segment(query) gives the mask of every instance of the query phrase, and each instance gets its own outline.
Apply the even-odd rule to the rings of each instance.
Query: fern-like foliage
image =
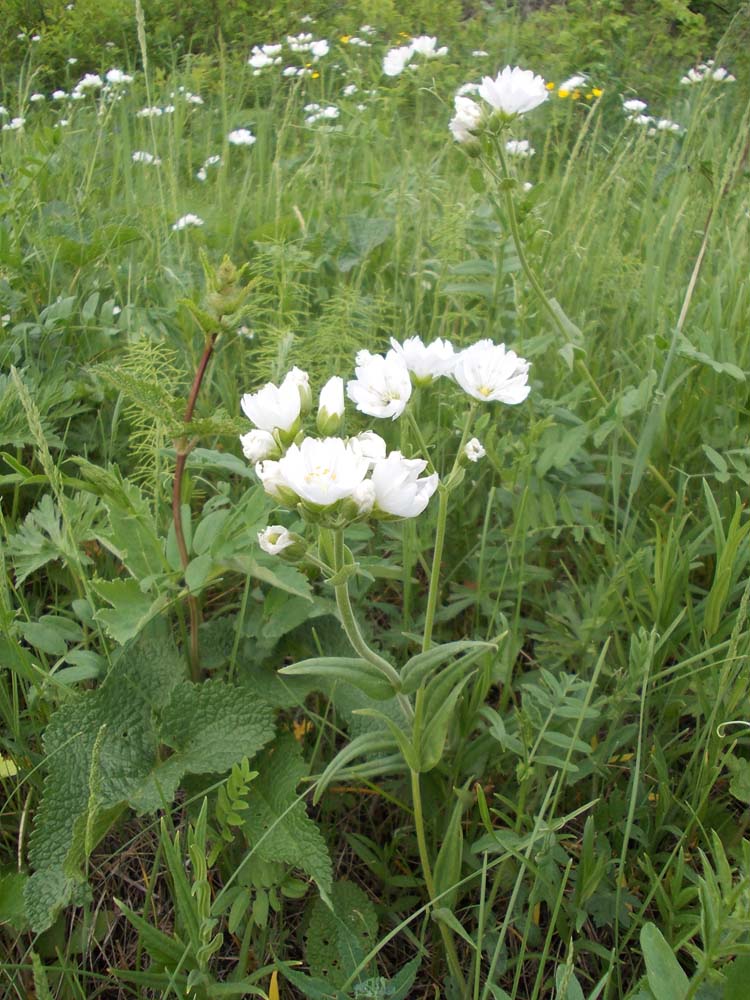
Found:
[[[48,928],[61,908],[86,897],[85,865],[88,855],[119,813],[129,805],[142,813],[168,807],[184,774],[224,772],[240,759],[253,756],[273,737],[273,713],[263,702],[219,681],[196,685],[184,679],[184,662],[163,629],[154,627],[124,648],[101,686],[63,705],[52,717],[43,739],[48,771],[30,842],[29,859],[34,871],[27,884],[25,894],[27,914],[35,932]]]
[[[65,503],[69,503],[68,531],[63,513],[49,494],[43,496],[36,507],[29,512],[17,531],[9,536],[7,550],[15,569],[16,580],[19,584],[35,571],[51,561],[60,560],[66,565],[71,562],[85,565],[91,562],[79,549],[83,544],[94,540],[103,521],[103,511],[97,498],[90,494],[78,493],[71,500],[65,499]]]

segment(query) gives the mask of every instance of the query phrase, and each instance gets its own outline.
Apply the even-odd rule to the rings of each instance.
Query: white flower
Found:
[[[475,133],[479,127],[482,115],[482,108],[476,102],[469,98],[458,95],[454,98],[455,114],[449,124],[449,128],[456,141],[463,143],[474,141],[476,137]]]
[[[29,100],[32,103],[40,103],[45,101],[45,95],[37,92],[30,95]]]
[[[155,106],[150,107],[146,107],[136,112],[136,117],[142,118],[161,117],[164,112],[161,107]]]
[[[130,75],[117,68],[111,68],[106,74],[106,79],[109,84],[114,85],[121,85],[128,84],[133,82],[133,77]]]
[[[7,117],[9,114],[8,109],[3,106],[0,105],[0,116]]]
[[[64,90],[58,89],[51,94],[53,100],[61,100],[65,99],[68,95]]]
[[[499,401],[508,404],[517,404],[525,400],[531,390],[527,383],[530,363],[519,357],[511,350],[507,352],[504,344],[495,345],[489,338],[474,344],[460,352],[457,356],[454,371],[454,377],[463,390],[475,399],[486,402]]]
[[[356,453],[367,459],[368,463],[372,467],[379,461],[385,458],[386,454],[386,444],[383,438],[373,431],[370,430],[359,433],[356,437],[349,438],[347,443]]]
[[[444,46],[437,49],[437,38],[429,36],[417,36],[411,40],[410,47],[413,52],[426,58],[433,58],[446,55],[448,52],[448,48]]]
[[[273,460],[265,460],[257,463],[255,467],[256,474],[261,481],[265,492],[274,499],[289,506],[294,506],[297,501],[296,494],[287,487],[280,469],[280,462]]]
[[[131,158],[133,162],[141,162],[149,165],[153,165],[157,166],[161,164],[160,158],[146,151],[134,151]]]
[[[257,537],[260,548],[265,552],[272,555],[277,555],[297,542],[297,538],[282,525],[269,525],[262,531],[258,533]]]
[[[402,345],[391,337],[391,344],[393,349],[403,360],[407,368],[414,376],[418,383],[434,382],[439,376],[451,374],[455,359],[454,348],[450,341],[438,338],[426,346],[418,335],[406,339]]]
[[[352,493],[351,498],[356,505],[358,516],[366,516],[370,514],[374,507],[376,495],[374,486],[371,480],[366,479],[359,484]]]
[[[471,82],[463,84],[459,87],[456,93],[457,96],[464,96],[468,94],[477,94],[481,84]]]
[[[396,517],[414,517],[423,512],[438,486],[438,477],[436,473],[422,479],[418,479],[419,474],[426,468],[427,462],[421,459],[407,459],[398,451],[394,451],[376,464],[372,474],[372,483],[375,493],[375,510]]]
[[[201,167],[196,173],[196,179],[202,182],[205,182],[207,178],[207,172],[205,168]]]
[[[535,150],[530,145],[529,140],[508,140],[505,145],[506,151],[511,155],[521,157],[530,157],[535,155]]]
[[[543,78],[529,70],[524,70],[518,67],[507,66],[494,78],[484,77],[478,93],[492,108],[506,115],[522,114],[534,109],[549,98]]]
[[[631,115],[629,120],[636,124],[641,125],[649,125],[655,120],[652,116],[648,115],[638,114],[640,115]]]
[[[281,53],[282,49],[282,44],[278,43],[271,43],[269,44],[265,44],[260,47],[262,51],[265,55],[273,57],[277,57]]]
[[[317,421],[317,426],[320,433],[327,436],[335,433],[339,428],[345,407],[344,388],[343,379],[339,376],[332,376],[320,391]]]
[[[341,438],[332,437],[317,439],[308,437],[304,439],[301,445],[292,444],[279,463],[279,468],[284,484],[302,500],[320,506],[329,506],[352,495],[364,479],[368,470],[368,462],[347,445]]]
[[[413,49],[409,46],[401,46],[401,47],[390,49],[383,58],[382,68],[385,75],[392,77],[398,76],[406,67],[413,55]]]
[[[714,81],[725,82],[736,82],[736,78],[731,74],[729,73],[727,69],[722,66],[711,72],[711,77]]]
[[[412,385],[408,370],[403,360],[394,350],[390,350],[385,357],[372,354],[366,350],[360,350],[356,356],[355,380],[347,382],[347,394],[361,412],[375,417],[396,419],[403,411],[412,393]]]
[[[351,96],[357,92],[358,88],[356,84],[352,83],[345,86],[342,92],[344,96]]]
[[[295,366],[286,374],[282,385],[282,389],[286,386],[292,385],[297,389],[301,402],[301,412],[305,413],[309,411],[312,405],[312,395],[309,383],[309,374],[305,371]]]
[[[103,82],[100,76],[96,74],[87,73],[76,85],[76,89],[79,91],[83,91],[89,89],[97,89],[103,87]]]
[[[69,119],[62,118],[53,126],[56,128],[61,127],[65,127],[69,125]]]
[[[489,53],[486,51],[481,49],[477,49],[472,51],[472,56],[477,58],[481,58],[488,57]]]
[[[486,450],[477,438],[473,438],[465,444],[464,453],[468,460],[474,463],[486,455]]]
[[[282,72],[282,76],[286,77],[297,76],[297,67],[293,66],[287,66]]]
[[[637,99],[631,99],[623,102],[623,109],[634,114],[640,113],[646,109],[647,103]]]
[[[658,131],[667,131],[677,133],[681,132],[681,127],[679,124],[668,119],[660,119],[656,121],[655,128]]]
[[[587,76],[582,74],[575,74],[558,85],[558,91],[573,91],[582,87],[587,81]]]
[[[230,144],[238,146],[252,146],[256,141],[256,137],[247,129],[241,128],[232,131],[228,134],[227,139]]]
[[[193,105],[198,106],[202,106],[204,102],[203,98],[199,95],[191,93],[187,93],[185,98],[187,102]]]
[[[301,410],[301,397],[297,384],[286,378],[279,388],[270,382],[256,392],[243,395],[241,402],[241,409],[257,428],[269,432],[276,430],[289,432],[296,426]]]
[[[171,227],[173,231],[180,231],[190,227],[200,227],[204,225],[204,220],[192,213],[188,213],[176,221]]]
[[[25,117],[15,117],[1,127],[3,131],[17,131],[23,129],[25,122]]]
[[[524,182],[522,188],[525,193],[527,193],[532,190],[533,186],[532,182],[528,182]]]
[[[318,59],[328,54],[329,50],[329,43],[326,39],[313,41],[310,47],[310,52],[314,59]]]
[[[239,437],[245,458],[254,464],[271,457],[279,451],[278,446],[272,434],[266,430],[255,429]]]
[[[75,65],[78,61],[79,60],[75,57],[69,57],[66,62],[70,65]]]

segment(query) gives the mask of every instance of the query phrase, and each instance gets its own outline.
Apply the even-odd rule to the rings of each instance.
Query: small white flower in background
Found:
[[[457,356],[454,371],[454,377],[463,390],[475,399],[486,402],[497,401],[512,405],[520,403],[528,396],[530,389],[527,383],[530,363],[511,350],[506,350],[504,344],[494,344],[489,338],[478,342],[461,351]]]
[[[112,315],[115,316],[119,315],[122,311],[122,308],[118,305],[114,305],[112,308]]]
[[[25,118],[21,117],[15,117],[1,127],[3,131],[17,131],[23,129],[25,122]]]
[[[309,50],[314,60],[316,60],[328,54],[330,46],[328,40],[322,39],[324,40],[317,40],[311,43]]]
[[[46,99],[45,95],[37,92],[30,95],[29,100],[32,103],[40,103],[45,101]]]
[[[238,146],[252,146],[256,141],[256,137],[247,129],[241,128],[232,131],[228,134],[227,139],[230,144]]]
[[[279,447],[272,434],[265,430],[255,429],[239,437],[244,455],[249,462],[256,463],[275,456],[279,455]]]
[[[473,82],[463,84],[459,87],[456,93],[457,96],[465,96],[469,94],[477,94],[481,85]]]
[[[67,93],[64,90],[58,89],[53,92],[51,96],[53,100],[62,100],[68,97]]]
[[[127,74],[118,68],[112,68],[106,72],[106,81],[111,85],[123,85],[132,83],[133,79],[132,75]]]
[[[682,130],[680,125],[677,123],[668,119],[658,119],[655,124],[655,131],[666,131],[676,133],[678,133]]]
[[[297,76],[297,67],[293,66],[287,66],[282,72],[282,76],[286,77]]]
[[[700,83],[705,81],[726,82],[736,82],[736,78],[724,67],[719,67],[714,69],[715,64],[714,60],[708,60],[689,70],[680,80],[681,84],[691,84]]]
[[[376,28],[369,24],[365,24],[359,27],[360,33],[367,35],[372,35],[376,33]]]
[[[720,67],[711,72],[710,76],[714,81],[723,82],[736,82],[736,78],[724,67]]]
[[[131,158],[133,162],[139,162],[144,164],[157,166],[161,164],[161,159],[147,151],[134,151]]]
[[[136,112],[136,117],[141,118],[161,117],[165,112],[159,106],[152,106],[150,107],[146,107]]]
[[[454,99],[455,113],[449,124],[449,129],[455,140],[461,143],[469,143],[476,141],[476,133],[479,129],[483,111],[479,104],[469,98],[457,95]]]
[[[248,60],[248,65],[257,70],[261,70],[273,65],[275,61],[274,58],[260,50],[254,49]]]
[[[409,372],[402,358],[394,350],[390,350],[385,357],[372,354],[366,350],[360,350],[356,356],[355,379],[347,382],[347,394],[359,411],[375,417],[395,419],[402,414],[411,395],[412,385]]]
[[[411,40],[410,47],[414,53],[429,59],[444,56],[448,53],[448,48],[444,46],[437,48],[437,41],[436,37],[428,36],[417,36]]]
[[[628,112],[635,114],[642,112],[646,109],[647,103],[638,99],[630,99],[623,102],[623,109]]]
[[[175,105],[171,104],[163,106],[162,112],[165,114],[170,114],[174,113],[175,109]]]
[[[486,450],[477,438],[473,438],[465,444],[464,453],[468,460],[474,463],[486,455]]]
[[[73,65],[77,64],[78,60],[76,57],[70,57],[67,59],[67,63],[72,66]]]
[[[9,115],[8,109],[3,106],[0,105],[0,116],[5,117]]]
[[[570,92],[578,89],[584,86],[589,78],[583,74],[575,74],[558,85],[558,91]]]
[[[489,56],[489,54],[486,50],[478,49],[471,52],[472,56],[478,58],[484,58]]]
[[[344,386],[343,379],[339,376],[333,376],[326,383],[320,391],[317,419],[317,427],[320,434],[324,436],[329,436],[336,433],[341,423],[345,409]]]
[[[62,118],[54,124],[53,128],[58,128],[65,127],[69,125],[69,119]]]
[[[10,324],[11,320],[11,315],[7,313],[0,316],[0,326],[4,327]]]
[[[259,545],[262,550],[271,555],[277,555],[296,544],[299,538],[288,531],[284,526],[278,525],[270,525],[257,535]]]
[[[631,115],[629,119],[631,121],[635,124],[641,125],[643,126],[652,124],[655,120],[651,115],[638,114],[640,115]]]
[[[261,50],[265,55],[276,58],[282,51],[282,43],[268,43],[261,46]]]
[[[529,70],[524,70],[519,67],[506,66],[495,78],[484,76],[478,93],[493,109],[509,116],[525,113],[532,110],[547,100],[549,95],[543,78]]]
[[[344,96],[351,96],[356,93],[357,93],[358,89],[357,84],[351,83],[344,87],[342,92]]]
[[[414,53],[411,46],[401,46],[401,47],[390,49],[383,58],[382,68],[385,75],[390,77],[394,77],[401,74],[411,59]]]
[[[533,147],[531,147],[528,140],[508,140],[505,145],[506,150],[511,156],[525,157],[527,158],[535,155],[535,151]]]
[[[402,345],[392,337],[390,342],[393,349],[402,359],[407,368],[414,377],[417,384],[427,384],[444,375],[451,375],[455,359],[453,344],[446,340],[438,338],[426,346],[418,335],[405,340]]]
[[[522,188],[525,193],[527,193],[532,190],[532,189],[534,185],[530,182],[526,181],[528,182],[524,182]]]
[[[40,41],[42,37],[38,34],[36,34],[31,36],[31,41],[36,43]]]
[[[374,431],[368,430],[361,433],[354,437],[348,439],[348,444],[355,452],[363,457],[367,460],[371,467],[386,456],[386,444],[383,438]]]
[[[180,231],[190,227],[200,227],[204,225],[204,220],[192,213],[188,213],[176,221],[171,227],[173,231]]]
[[[376,463],[372,473],[372,483],[375,494],[375,510],[390,516],[404,518],[415,517],[422,513],[438,486],[438,477],[436,473],[422,479],[418,478],[420,473],[426,468],[427,462],[421,459],[407,459],[398,451],[393,451],[384,459]]]
[[[356,47],[367,48],[372,47],[370,42],[369,42],[364,39],[357,36],[353,36],[348,40],[348,44]]]
[[[241,400],[241,409],[258,429],[271,432],[277,429],[287,433],[295,428],[301,414],[301,396],[296,383],[285,378],[280,387],[270,382],[254,393],[244,394]]]
[[[196,173],[196,179],[202,182],[205,182],[207,178],[207,172],[205,168],[201,167]]]
[[[82,91],[101,88],[103,86],[103,82],[100,76],[96,74],[87,73],[76,85],[77,91]]]
[[[320,105],[307,105],[304,110],[313,109],[312,113],[307,115],[305,119],[306,124],[311,125],[321,120],[334,120],[339,117],[340,113],[339,109],[334,106],[328,106],[322,109]]]
[[[187,93],[185,96],[185,100],[189,103],[196,106],[201,106],[205,103],[203,99],[200,95],[191,93]]]
[[[299,446],[292,444],[286,453],[279,461],[279,469],[284,484],[302,500],[318,506],[329,506],[351,496],[364,479],[368,470],[368,462],[347,445],[341,438],[329,437],[322,439],[306,437]]]
[[[315,19],[310,15],[303,15],[300,19],[300,23],[304,23],[309,24],[315,23]]]

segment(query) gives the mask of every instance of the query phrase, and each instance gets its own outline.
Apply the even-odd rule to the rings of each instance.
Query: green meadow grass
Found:
[[[88,862],[95,896],[38,937],[28,931],[16,895],[46,766],[41,737],[53,711],[97,684],[118,644],[89,612],[101,602],[95,579],[116,579],[124,568],[85,534],[98,497],[76,457],[137,482],[162,538],[169,536],[174,455],[167,425],[128,389],[127,375],[185,400],[204,339],[186,302],[203,295],[202,255],[215,267],[225,254],[246,267],[253,288],[238,330],[222,335],[197,409],[200,417],[224,419],[199,445],[239,457],[240,396],[298,363],[319,387],[332,373],[351,377],[356,349],[385,350],[390,336],[502,341],[531,361],[532,394],[522,407],[489,412],[480,425],[488,456],[467,478],[450,513],[436,639],[503,637],[498,660],[460,705],[446,763],[424,780],[430,849],[436,854],[447,833],[456,787],[465,789],[459,883],[444,903],[472,998],[740,998],[747,963],[748,847],[744,839],[750,791],[743,720],[748,718],[748,390],[750,327],[747,81],[668,90],[651,112],[678,121],[685,132],[649,134],[622,114],[629,81],[600,80],[601,98],[550,101],[513,127],[537,152],[512,166],[531,189],[517,194],[522,235],[538,279],[583,333],[574,351],[561,342],[524,277],[505,221],[447,128],[456,87],[504,64],[507,51],[483,60],[452,46],[450,58],[387,81],[380,73],[382,39],[369,51],[334,42],[315,79],[286,80],[275,68],[256,78],[236,56],[193,58],[145,84],[143,74],[112,104],[90,97],[71,105],[63,128],[51,101],[30,107],[31,78],[20,86],[27,127],[0,133],[0,508],[2,537],[0,700],[3,803],[0,814],[0,994],[62,997],[180,996],[174,982],[137,980],[148,969],[149,923],[170,933],[182,919],[177,857],[188,839],[201,848],[199,809],[209,786],[193,780],[161,829],[153,817],[125,818]],[[382,775],[373,755],[315,808],[337,875],[359,885],[375,906],[374,970],[392,980],[414,955],[424,955],[412,996],[453,996],[427,910],[404,781]],[[311,656],[338,642],[324,597],[310,621],[284,592],[232,573],[219,578],[204,595],[207,648],[228,643],[214,675],[249,682],[255,665]],[[357,557],[380,567],[372,582],[356,584],[369,635],[391,653],[404,650],[423,619],[435,514],[354,535]],[[227,934],[213,974],[223,982],[257,974],[253,988],[268,991],[274,965],[305,958],[315,889],[301,903],[291,887],[278,913]],[[346,705],[317,692],[284,705],[284,721],[312,726],[301,744],[311,788],[358,721]],[[23,577],[23,521],[47,495],[62,509],[58,558]],[[210,504],[241,503],[252,481],[195,463],[183,495],[196,523]],[[453,458],[455,413],[439,394],[421,401],[420,426],[439,456]],[[339,118],[307,126],[305,104],[337,105]],[[164,614],[181,644],[187,625],[174,596]],[[261,608],[282,624],[262,644],[254,631]],[[244,126],[258,138],[252,147],[231,146],[225,137]],[[229,877],[226,857],[207,881],[216,895]],[[122,897],[144,922],[129,925],[111,902]],[[169,104],[174,113],[139,119],[140,107]],[[204,219],[203,226],[172,231],[186,212]],[[408,430],[393,427],[388,441],[413,446]],[[159,156],[160,166],[132,162],[135,150]],[[221,155],[202,183],[195,174],[211,155]],[[351,959],[348,991],[368,954]],[[141,877],[149,883],[144,896],[126,888]],[[180,88],[204,97],[204,105],[189,104]],[[259,873],[254,899],[270,891]],[[299,995],[282,977],[281,996]]]

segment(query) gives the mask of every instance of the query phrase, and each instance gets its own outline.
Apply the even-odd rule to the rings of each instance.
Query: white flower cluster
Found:
[[[647,103],[637,98],[623,101],[623,109],[627,114],[627,120],[637,125],[648,126],[648,135],[654,135],[660,132],[668,132],[678,134],[684,131],[678,123],[666,118],[658,118],[646,113]]]
[[[206,181],[208,174],[208,168],[215,166],[220,165],[222,161],[222,156],[215,154],[208,157],[204,162],[201,168],[196,173],[196,178],[202,182]]]
[[[447,55],[449,49],[445,46],[438,47],[436,38],[432,36],[418,36],[411,39],[410,44],[390,49],[383,58],[382,66],[384,74],[391,77],[399,76],[411,62],[414,56],[419,56],[425,59],[431,59]]]
[[[256,141],[256,137],[247,128],[240,128],[230,132],[227,137],[227,141],[232,145],[239,146],[252,146]]]
[[[147,151],[134,151],[131,158],[134,163],[143,163],[147,165],[160,166],[162,161],[159,157]]]
[[[255,427],[240,438],[245,457],[253,463],[266,492],[282,505],[297,509],[306,517],[337,526],[365,517],[408,518],[422,513],[438,485],[437,473],[419,478],[427,466],[426,460],[408,458],[398,451],[387,453],[385,441],[372,430],[347,439],[338,436],[345,410],[344,381],[338,376],[332,377],[320,391],[316,423],[319,437],[305,436],[301,422],[313,405],[308,373],[294,367],[278,386],[272,383],[242,397],[241,407]],[[346,393],[359,411],[373,417],[395,419],[403,413],[410,398],[413,384],[425,386],[444,376],[454,380],[471,398],[483,402],[500,401],[514,406],[527,398],[529,363],[501,345],[486,339],[458,352],[448,340],[438,339],[426,345],[417,335],[400,343],[393,339],[391,349],[383,356],[362,349],[356,356],[355,377],[346,384]],[[464,448],[465,459],[474,463],[486,453],[480,442],[474,438]]]
[[[340,114],[339,109],[333,105],[324,107],[317,103],[311,103],[304,106],[304,110],[306,114],[305,122],[308,126],[322,120],[334,120],[338,118]]]
[[[181,231],[187,228],[194,227],[202,227],[204,224],[204,220],[192,213],[188,213],[176,221],[171,227],[173,231]]]
[[[736,82],[736,78],[725,67],[715,67],[715,60],[708,60],[704,63],[700,63],[697,67],[690,68],[685,75],[680,79],[680,83],[684,85],[689,85],[706,82]]]
[[[461,143],[468,143],[475,140],[486,112],[490,114],[496,113],[507,118],[514,117],[531,111],[548,99],[549,93],[542,77],[519,67],[506,66],[495,78],[485,76],[480,84],[464,84],[455,98],[455,113],[449,124],[449,128],[455,140]],[[464,95],[474,92],[485,102],[486,108]],[[532,155],[526,151],[519,155]]]

